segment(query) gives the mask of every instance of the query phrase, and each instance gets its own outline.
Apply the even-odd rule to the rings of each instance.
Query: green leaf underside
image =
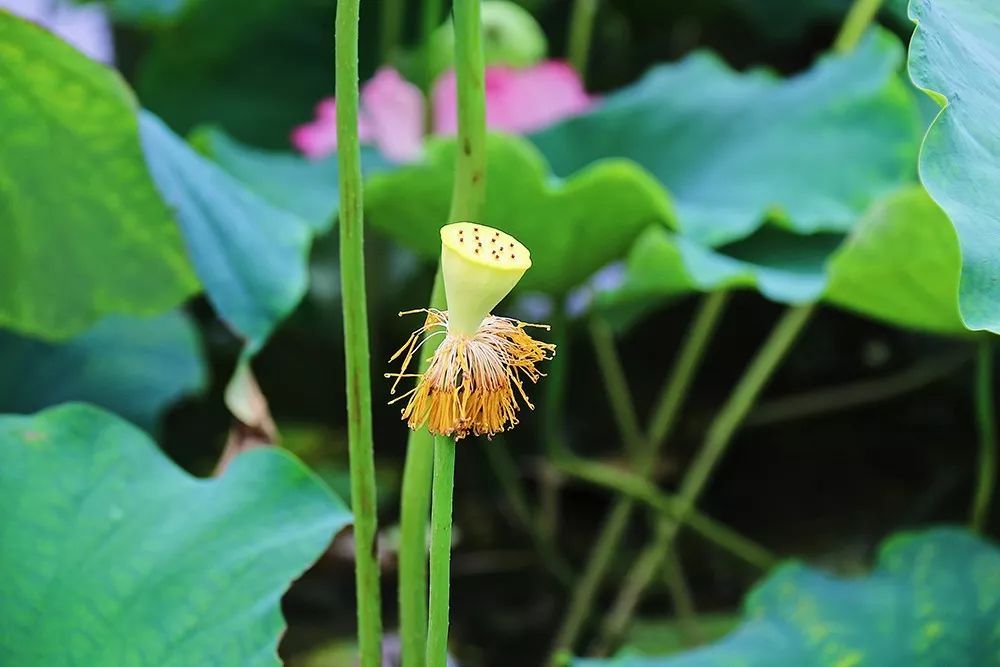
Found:
[[[822,293],[826,282],[825,263],[842,238],[835,234],[820,234],[801,236],[770,227],[763,228],[751,237],[717,250],[705,247],[687,238],[658,227],[649,227],[638,239],[628,255],[624,282],[616,289],[601,294],[598,299],[599,308],[611,308],[660,302],[689,292],[739,288],[755,288],[768,298],[783,303],[803,303],[817,299]]]
[[[819,299],[895,326],[948,335],[964,335],[967,331],[958,316],[957,296],[960,261],[956,236],[946,216],[920,186],[907,186],[877,201],[862,217],[846,239],[834,234],[796,235],[766,226],[745,240],[713,250],[660,228],[646,229],[630,251],[621,284],[598,295],[597,306],[610,313],[645,312],[674,297],[693,292],[738,288],[754,288],[767,298],[782,303],[802,303]]]
[[[846,231],[873,200],[912,177],[920,130],[915,100],[895,74],[903,54],[896,37],[876,28],[849,55],[823,57],[807,72],[784,80],[760,69],[737,74],[709,53],[698,53],[679,63],[655,67],[638,83],[607,96],[593,111],[561,123],[532,137],[559,175],[571,173],[602,157],[627,157],[650,170],[673,195],[682,234],[704,245],[717,246],[749,235],[769,217],[797,232]]]
[[[949,216],[956,229],[962,254],[962,269],[959,301],[963,320],[970,329],[1000,332],[1000,143],[1000,77],[1000,5],[992,0],[954,0],[942,1],[912,0],[909,14],[918,25],[910,45],[909,66],[912,81],[945,106],[925,136],[920,156],[920,177],[930,194]]]
[[[574,667],[990,667],[1000,664],[1000,550],[959,529],[938,529],[891,538],[881,549],[877,570],[865,579],[845,580],[794,563],[776,571],[747,597],[743,625],[718,643],[680,655],[655,657],[624,654],[611,660],[577,660]]]
[[[0,601],[0,656],[9,665],[155,667],[205,665],[280,666],[275,647],[284,626],[278,602],[286,587],[322,553],[334,533],[349,523],[349,512],[304,466],[287,453],[267,447],[238,456],[220,479],[196,480],[172,464],[140,430],[88,405],[67,405],[30,417],[0,416],[0,493],[6,507],[0,518],[0,573],[5,585]]]
[[[530,250],[533,264],[518,287],[562,295],[606,264],[623,255],[641,230],[651,223],[673,224],[671,201],[656,182],[642,170],[626,160],[605,160],[563,181],[553,181],[539,152],[525,140],[514,136],[490,134],[487,145],[486,209],[482,223],[508,232]],[[430,141],[425,162],[372,176],[365,188],[367,220],[397,241],[431,260],[440,254],[439,228],[447,221],[453,176],[455,141],[451,139]]]
[[[967,332],[959,316],[958,297],[961,260],[955,232],[947,217],[921,187],[915,185],[883,199],[864,215],[844,245],[836,254],[829,266],[830,280],[825,300],[837,305],[892,324],[945,334],[963,334]]]
[[[179,398],[203,390],[207,381],[207,373],[196,326],[183,312],[173,311],[156,317],[109,316],[79,336],[57,345],[0,331],[0,367],[5,371],[0,378],[0,413],[27,414],[68,401],[85,401],[102,407],[148,430],[155,428],[160,413]]]
[[[198,150],[251,190],[273,205],[297,215],[309,223],[316,233],[328,232],[338,211],[339,198],[338,167],[336,155],[313,161],[291,152],[263,150],[240,143],[218,128],[200,128],[190,140]],[[365,175],[392,168],[374,149],[366,147],[362,149],[362,167]]]
[[[0,206],[0,325],[49,339],[66,339],[84,330],[106,314],[152,315],[171,309],[199,289],[187,258],[180,234],[155,189],[144,164],[136,123],[135,102],[117,73],[94,62],[48,32],[0,9]]]
[[[205,157],[201,156],[150,112],[140,113],[140,129],[151,172],[161,193],[174,209],[187,243],[191,258],[208,298],[222,319],[247,342],[248,353],[256,353],[276,327],[298,304],[307,287],[308,255],[313,233],[310,224],[291,212],[273,206]]]

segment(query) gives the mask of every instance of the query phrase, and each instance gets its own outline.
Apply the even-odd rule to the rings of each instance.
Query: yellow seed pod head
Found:
[[[441,262],[448,306],[449,331],[472,336],[492,310],[513,288],[531,265],[530,252],[509,234],[481,224],[469,222],[457,222],[441,228],[442,251]]]

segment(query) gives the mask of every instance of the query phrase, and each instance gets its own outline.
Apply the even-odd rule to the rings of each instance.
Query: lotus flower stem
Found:
[[[984,336],[979,345],[976,367],[976,408],[979,436],[979,451],[977,465],[977,482],[973,504],[971,527],[977,532],[983,532],[988,522],[997,472],[997,429],[995,413],[996,407],[994,395],[993,350],[991,336]]]
[[[408,667],[423,667],[426,655],[428,598],[427,569],[428,565],[427,544],[428,519],[431,505],[431,490],[435,437],[425,428],[409,431],[401,488],[399,567],[399,607],[402,662]],[[432,309],[444,309],[446,305],[443,278],[438,270],[429,304]],[[430,355],[424,355],[418,364],[417,374],[426,373]]]
[[[450,554],[452,543],[452,510],[456,443],[452,438],[439,436],[434,438],[434,452],[430,555],[430,588],[426,658],[426,667],[446,667],[448,654],[448,636],[450,601]]]
[[[340,262],[345,345],[351,502],[354,515],[358,641],[362,667],[381,667],[381,632],[379,567],[377,553],[377,507],[371,405],[371,388],[363,239],[362,181],[358,132],[359,79],[358,74],[358,29],[360,0],[340,0],[337,4],[335,24],[335,52],[340,204]]]
[[[449,220],[454,222],[463,220],[482,221],[485,204],[486,156],[485,70],[482,36],[480,0],[455,0],[453,4],[453,20],[455,35],[455,59],[458,123],[455,176]],[[455,443],[451,438],[437,437],[434,447],[434,473],[432,491],[432,517],[426,667],[446,667],[449,614],[451,532]]]
[[[881,5],[881,0],[855,0],[848,12],[834,43],[833,50],[838,53],[845,54],[853,50],[875,17]]]
[[[457,124],[456,169],[449,221],[482,221],[484,212],[486,179],[486,137],[485,70],[481,31],[480,0],[454,0],[453,19],[455,35],[455,66],[457,93]]]

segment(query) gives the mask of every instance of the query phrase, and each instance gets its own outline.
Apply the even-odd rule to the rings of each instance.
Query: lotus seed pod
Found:
[[[510,292],[531,265],[530,252],[512,236],[488,226],[470,222],[459,222],[444,226],[441,230],[442,250],[441,261],[449,313],[449,327],[453,332],[472,336],[496,305]]]

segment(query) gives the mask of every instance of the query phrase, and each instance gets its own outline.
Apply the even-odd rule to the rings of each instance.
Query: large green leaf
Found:
[[[946,106],[926,134],[920,156],[920,176],[929,193],[949,216],[957,231],[962,254],[962,269],[959,301],[963,320],[969,328],[1000,332],[1000,197],[1000,113],[1000,4],[991,0],[912,0],[909,15],[919,24],[910,45],[909,71],[914,82]]]
[[[1000,550],[958,529],[940,529],[891,538],[882,548],[877,571],[865,579],[844,580],[798,565],[784,565],[747,598],[744,625],[716,644],[680,655],[663,657],[624,655],[612,660],[579,660],[576,667],[994,667],[1000,663]]]
[[[310,161],[291,152],[265,150],[254,148],[237,141],[219,128],[200,128],[191,136],[191,142],[197,150],[273,206],[292,212],[310,224],[315,232],[329,231],[338,208],[339,198],[338,167],[336,155],[317,161]]]
[[[737,74],[709,53],[696,54],[677,64],[657,66],[636,84],[608,96],[594,111],[550,128],[533,137],[558,174],[568,174],[602,157],[628,157],[653,172],[675,198],[680,228],[685,235],[705,245],[716,246],[748,235],[770,216],[798,232],[846,231],[872,200],[912,177],[920,131],[915,102],[896,74],[903,53],[896,37],[874,29],[850,55],[824,57],[809,71],[785,80],[760,70]]]
[[[272,205],[294,213],[311,224],[315,232],[328,232],[337,213],[339,201],[338,164],[336,155],[319,160],[310,160],[289,151],[264,150],[246,145],[234,139],[219,128],[199,128],[191,138],[191,142],[199,151]],[[361,152],[362,172],[367,175],[390,168],[391,164],[372,148],[364,147]]]
[[[846,239],[832,233],[801,236],[766,227],[744,240],[714,250],[658,227],[646,230],[631,249],[620,281],[599,294],[597,304],[607,312],[625,317],[647,311],[677,295],[733,288],[754,288],[767,298],[784,303],[801,303],[820,299],[893,325],[956,336],[967,332],[959,316],[957,300],[960,257],[954,230],[942,211],[920,186],[907,186],[878,200],[861,218]]]
[[[866,213],[830,263],[826,299],[835,304],[893,324],[946,334],[967,333],[957,310],[961,261],[956,235],[947,217],[920,186],[912,186],[883,199]]]
[[[140,127],[150,170],[162,195],[173,207],[186,239],[191,257],[209,299],[222,319],[246,340],[250,354],[259,349],[277,325],[298,303],[307,287],[308,253],[312,238],[312,226],[292,212],[273,206],[205,157],[201,156],[153,115],[144,111],[140,117]]]
[[[584,170],[563,182],[553,179],[538,151],[522,138],[505,135],[490,135],[488,140],[487,199],[483,223],[510,233],[531,251],[533,265],[519,285],[524,289],[561,294],[576,286],[605,264],[624,255],[639,232],[650,223],[672,224],[673,214],[669,198],[651,176],[626,160],[608,160]],[[372,176],[365,190],[368,219],[392,237],[430,259],[440,253],[439,228],[447,222],[453,177],[455,141],[450,139],[434,141],[427,146],[427,161],[391,172]]]
[[[28,417],[0,416],[0,496],[5,500],[0,519],[0,574],[5,586],[0,601],[0,654],[5,665],[59,667],[152,667],[209,665],[278,666],[276,646],[284,626],[278,601],[285,588],[323,552],[334,533],[349,522],[348,510],[302,465],[287,453],[268,447],[239,455],[220,479],[199,481],[172,464],[141,431],[121,420],[88,406],[69,405]]]
[[[154,314],[170,309],[197,290],[197,282],[186,257],[179,232],[154,187],[144,164],[137,128],[135,102],[117,73],[92,61],[42,29],[0,9],[0,255],[0,325],[51,339],[70,338],[109,313]]]
[[[821,296],[826,283],[825,264],[843,236],[828,233],[803,236],[770,227],[763,228],[750,237],[718,249],[712,249],[659,227],[651,227],[642,234],[629,252],[622,282],[599,296],[598,303],[605,308],[626,306],[644,309],[673,297],[695,291],[707,292],[725,288],[755,288],[768,298],[783,303],[806,303]]]
[[[0,413],[30,413],[68,401],[84,401],[103,407],[149,430],[153,429],[161,412],[181,397],[202,390],[206,383],[207,375],[197,330],[188,317],[178,310],[154,317],[109,316],[84,333],[67,341],[55,344],[0,331]]]

